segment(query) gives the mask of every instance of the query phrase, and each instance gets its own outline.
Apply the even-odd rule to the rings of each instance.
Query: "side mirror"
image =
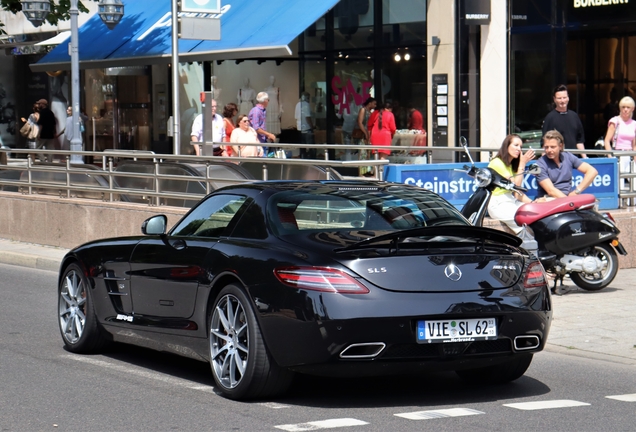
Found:
[[[468,147],[468,143],[467,139],[463,136],[462,137],[461,135],[459,140],[461,145],[464,149],[465,152],[472,165],[474,166],[475,164],[470,154]]]
[[[541,169],[538,165],[535,164],[531,165],[530,165],[527,172],[533,175],[537,175],[541,173]]]
[[[141,230],[144,235],[161,235],[165,234],[167,223],[167,217],[164,215],[156,215],[144,221],[141,227]]]

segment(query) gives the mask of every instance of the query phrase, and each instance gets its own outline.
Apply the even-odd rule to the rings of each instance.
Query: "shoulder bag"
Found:
[[[617,141],[618,137],[618,131],[620,122],[620,118],[621,117],[617,116],[613,118],[616,119],[616,123],[614,135],[612,141],[612,148],[616,148]]]

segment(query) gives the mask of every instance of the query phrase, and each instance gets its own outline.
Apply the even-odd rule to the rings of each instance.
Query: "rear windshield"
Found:
[[[336,231],[343,230],[399,230],[439,225],[471,225],[451,204],[432,192],[418,188],[397,185],[393,186],[372,188],[328,188],[312,190],[293,190],[276,193],[269,198],[268,207],[268,217],[273,228],[280,234],[288,234],[300,230]]]

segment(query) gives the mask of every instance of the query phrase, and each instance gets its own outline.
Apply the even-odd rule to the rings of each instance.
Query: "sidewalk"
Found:
[[[619,270],[618,275],[610,286],[598,292],[587,292],[576,287],[569,279],[565,279],[566,293],[561,296],[552,296],[553,310],[553,321],[546,350],[571,355],[605,360],[619,363],[636,365],[636,336],[632,330],[636,325],[636,268]],[[68,250],[58,248],[0,239],[0,263],[58,272],[61,260]]]

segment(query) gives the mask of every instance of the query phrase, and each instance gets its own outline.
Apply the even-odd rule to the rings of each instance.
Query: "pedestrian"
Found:
[[[370,144],[375,145],[390,146],[396,130],[395,118],[392,112],[392,105],[390,102],[386,102],[380,109],[375,111],[369,118],[367,127],[370,134]],[[372,150],[372,152],[379,154],[380,159],[387,159],[391,152],[389,149]]]
[[[511,134],[506,136],[496,156],[489,162],[488,167],[492,169],[505,178],[513,182],[518,186],[521,186],[526,165],[533,159],[535,155],[534,150],[530,149],[524,153],[522,151],[522,140],[517,134]],[[496,188],[493,192],[488,207],[488,214],[493,219],[502,221],[517,235],[523,228],[518,226],[514,219],[516,211],[522,204],[531,202],[531,199],[521,192],[508,190],[501,188]]]
[[[370,96],[363,104],[360,109],[358,113],[357,124],[357,129],[362,132],[364,142],[369,143],[368,121],[371,114],[375,109],[377,105],[376,99]],[[357,130],[354,130],[353,136],[355,140],[357,136]]]
[[[40,128],[40,132],[36,148],[41,149],[56,150],[57,146],[55,142],[59,134],[56,134],[57,125],[57,121],[53,112],[48,107],[48,101],[45,99],[41,99],[36,102],[38,106],[39,112],[38,124]],[[53,162],[53,155],[47,154],[42,154],[41,157],[45,162]]]
[[[38,124],[39,116],[39,106],[37,102],[32,106],[32,112],[26,120],[24,117],[21,118],[22,122],[29,123],[31,126],[29,133],[26,137],[27,139],[27,148],[31,149],[35,149],[37,146],[37,142],[39,134],[39,128]]]
[[[610,119],[608,123],[608,127],[604,142],[604,148],[609,151],[613,149],[621,151],[636,151],[636,122],[632,117],[635,106],[634,100],[631,97],[627,96],[621,99],[619,103],[620,114]],[[631,156],[619,156],[619,169],[621,173],[630,173],[632,160]],[[626,179],[621,185],[621,190],[629,190],[629,180]],[[610,157],[614,155],[607,155]]]
[[[352,135],[353,139],[358,140],[362,144],[369,144],[369,131],[367,125],[371,114],[375,109],[377,105],[377,100],[373,97],[368,97],[359,109],[357,120],[357,126],[354,130]],[[359,166],[359,175],[364,176],[372,175],[374,170],[373,167],[365,166]],[[369,159],[369,152],[365,150],[361,150],[359,153],[359,160],[365,160]]]
[[[316,149],[309,147],[314,144],[314,128],[310,104],[309,105],[310,95],[308,92],[303,92],[300,99],[295,108],[295,117],[297,128],[300,133],[300,144],[306,145],[300,148],[300,158],[316,159]]]
[[[561,133],[556,130],[550,130],[543,137],[543,143],[544,155],[536,161],[542,171],[536,176],[538,184],[538,199],[547,196],[556,198],[581,194],[587,187],[591,185],[598,172],[594,167],[578,158],[569,152],[564,151],[564,139]],[[585,175],[582,181],[573,188],[572,184],[573,174],[573,169],[577,169]]]
[[[238,107],[236,103],[229,103],[224,106],[223,114],[225,133],[224,142],[229,143],[231,135],[236,126],[233,121],[233,117],[238,114]],[[223,153],[224,156],[233,156],[232,146],[224,146]]]
[[[213,144],[213,156],[221,156],[223,151],[222,144],[220,143],[224,142],[225,133],[223,117],[216,113],[217,109],[217,101],[212,98],[211,102],[212,138]],[[203,123],[203,115],[199,113],[192,124],[191,137],[191,142],[204,142]],[[198,157],[202,153],[200,144],[194,144],[195,153]]]
[[[238,117],[237,127],[233,130],[229,141],[233,144],[240,144],[232,146],[233,152],[236,156],[245,157],[263,157],[263,148],[259,146],[239,145],[242,144],[256,144],[260,143],[257,132],[254,128],[250,126],[250,121],[247,115],[243,114]]]
[[[585,150],[585,139],[583,126],[577,112],[568,109],[569,97],[567,87],[562,84],[553,89],[553,99],[555,107],[545,118],[542,128],[542,135],[545,136],[548,131],[555,130],[559,131],[564,139],[564,148],[567,150]],[[580,157],[587,158],[586,154],[580,154]]]
[[[257,132],[258,139],[260,143],[274,142],[275,142],[276,136],[266,130],[266,121],[267,117],[266,113],[266,109],[269,103],[269,97],[267,92],[259,92],[256,98],[257,104],[249,111],[248,118],[250,122],[250,126]],[[264,147],[264,151],[267,152],[267,147]]]

